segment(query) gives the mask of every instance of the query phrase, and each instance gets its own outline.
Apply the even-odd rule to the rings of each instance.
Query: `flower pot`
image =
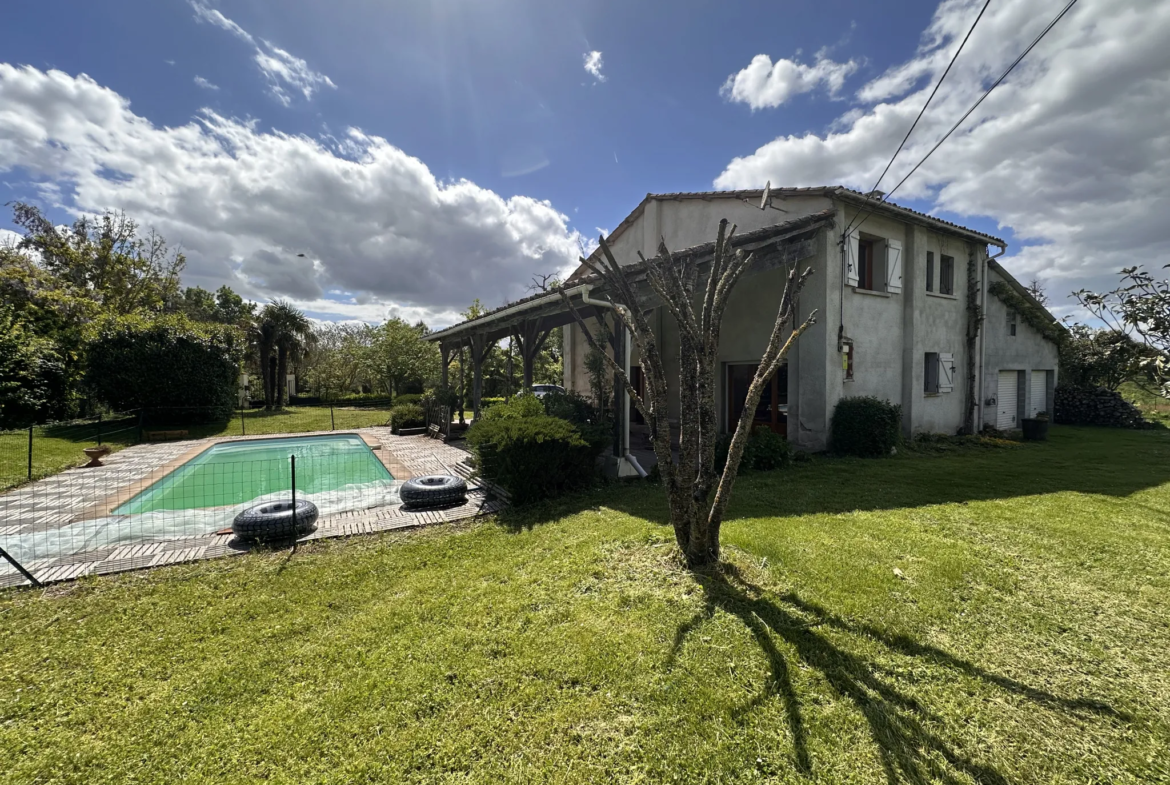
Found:
[[[84,468],[99,467],[103,465],[100,459],[107,455],[112,451],[108,446],[99,446],[84,448],[83,451],[90,462],[85,464]]]
[[[1024,440],[1031,441],[1043,441],[1047,439],[1050,424],[1048,419],[1042,419],[1026,418],[1022,420],[1022,430]]]

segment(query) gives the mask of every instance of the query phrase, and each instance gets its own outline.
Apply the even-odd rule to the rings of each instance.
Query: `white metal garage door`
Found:
[[[1029,397],[1029,417],[1034,417],[1037,413],[1047,411],[1047,370],[1033,370],[1031,375]]]
[[[996,429],[1009,430],[1020,427],[1017,421],[1018,371],[1000,371],[998,376]]]

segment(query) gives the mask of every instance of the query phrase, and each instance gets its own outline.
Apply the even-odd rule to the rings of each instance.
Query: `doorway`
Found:
[[[788,383],[788,367],[786,363],[781,365],[777,371],[765,385],[753,417],[753,426],[766,426],[775,433],[787,437]],[[734,430],[743,411],[746,401],[748,389],[758,369],[758,364],[727,364],[726,387],[726,394],[728,405],[726,430],[730,432]]]

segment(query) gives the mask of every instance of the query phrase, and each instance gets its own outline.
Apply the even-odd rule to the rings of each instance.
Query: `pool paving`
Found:
[[[107,456],[102,467],[69,470],[0,495],[0,537],[50,531],[77,522],[118,498],[124,498],[153,481],[161,472],[176,468],[187,458],[214,443],[248,437],[137,445]],[[72,580],[85,576],[107,574],[244,553],[251,549],[228,533],[146,542],[122,542],[66,556],[25,561],[22,565],[42,583]],[[503,505],[472,483],[465,505],[437,510],[409,510],[398,504],[350,511],[320,518],[315,532],[300,541],[365,534],[440,524],[495,512]],[[465,450],[425,436],[394,436],[388,428],[367,428],[347,431],[361,435],[370,445],[382,445],[377,454],[397,480],[425,474],[448,474],[469,456]],[[30,582],[5,561],[0,561],[0,587],[29,586]]]

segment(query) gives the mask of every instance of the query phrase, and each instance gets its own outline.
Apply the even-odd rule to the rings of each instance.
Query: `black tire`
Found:
[[[297,500],[294,514],[291,501],[276,501],[259,505],[246,509],[237,515],[231,527],[234,534],[242,540],[253,541],[266,541],[287,540],[301,537],[314,531],[319,512],[315,504],[306,500]]]
[[[409,480],[401,486],[399,494],[404,504],[410,507],[430,507],[460,504],[466,500],[468,486],[462,478],[449,475],[429,475]]]

